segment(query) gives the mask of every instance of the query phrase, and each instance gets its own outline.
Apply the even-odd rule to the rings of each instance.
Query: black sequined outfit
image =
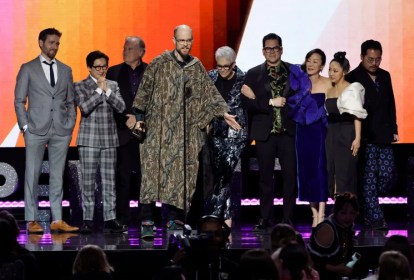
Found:
[[[214,178],[213,190],[206,199],[206,210],[207,214],[216,215],[225,219],[232,219],[232,204],[230,199],[231,185],[231,181],[237,164],[240,158],[242,151],[246,144],[247,134],[247,119],[245,111],[242,107],[241,100],[241,88],[243,84],[245,75],[238,67],[234,67],[236,72],[233,78],[228,80],[224,79],[219,75],[217,70],[210,70],[209,75],[213,81],[229,107],[229,113],[238,117],[236,119],[242,128],[240,131],[232,130],[223,119],[214,118],[211,124],[211,128],[207,140],[207,144],[211,152],[212,167]]]

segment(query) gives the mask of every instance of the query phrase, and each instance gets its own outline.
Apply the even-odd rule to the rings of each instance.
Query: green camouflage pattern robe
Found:
[[[228,110],[227,104],[217,90],[199,59],[195,58],[183,68],[179,65],[171,55],[169,51],[165,51],[151,62],[146,69],[132,106],[144,112],[147,131],[146,139],[141,146],[141,157],[142,177],[140,203],[147,203],[158,201],[184,209],[184,168],[183,163],[184,137],[183,96],[186,91],[186,126],[187,142],[186,150],[187,158],[186,167],[187,204],[191,199],[195,189],[199,163],[198,156],[204,143],[206,127],[214,117],[222,117]]]

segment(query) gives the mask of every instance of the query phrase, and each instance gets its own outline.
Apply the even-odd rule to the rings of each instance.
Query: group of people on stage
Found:
[[[44,152],[47,145],[50,168],[49,195],[51,203],[52,222],[50,226],[51,231],[92,233],[95,229],[93,221],[94,214],[96,173],[101,174],[104,232],[126,232],[130,219],[129,204],[131,188],[138,185],[142,237],[153,237],[155,228],[154,205],[157,200],[168,207],[166,229],[181,229],[195,191],[202,163],[210,165],[210,174],[202,174],[210,179],[210,189],[205,191],[205,214],[216,215],[230,227],[234,209],[230,198],[232,176],[248,139],[254,140],[259,169],[260,218],[253,231],[264,231],[274,223],[274,186],[273,181],[275,158],[280,161],[283,184],[283,223],[293,224],[292,217],[296,199],[296,185],[300,200],[310,202],[313,218],[312,226],[316,227],[325,217],[325,205],[328,197],[347,192],[359,194],[358,185],[362,186],[365,223],[376,229],[387,228],[378,200],[378,194],[387,190],[393,181],[394,165],[391,143],[398,140],[395,104],[390,75],[387,71],[380,68],[382,49],[380,42],[372,40],[365,41],[361,46],[361,64],[351,72],[345,52],[337,52],[329,64],[329,78],[319,75],[327,62],[323,50],[315,49],[306,54],[304,65],[298,66],[282,60],[283,48],[281,37],[273,33],[264,35],[262,51],[265,61],[245,73],[236,66],[236,52],[228,46],[218,48],[215,54],[216,68],[207,72],[200,60],[190,54],[194,39],[192,29],[187,25],[178,25],[173,32],[174,49],[162,53],[147,64],[142,61],[145,51],[145,44],[142,38],[134,36],[126,37],[123,53],[124,62],[108,68],[109,57],[100,51],[93,51],[86,56],[86,65],[90,74],[84,80],[74,83],[71,68],[55,58],[59,48],[61,33],[52,27],[39,33],[40,56],[22,65],[17,77],[15,93],[15,108],[19,126],[23,132],[26,147],[25,194],[25,217],[28,233],[44,233],[37,217],[37,186]],[[82,177],[81,186],[83,222],[80,228],[68,224],[62,219],[63,175],[67,152],[76,120],[77,106],[81,114],[77,143]],[[363,179],[360,184],[357,159],[363,166]],[[207,149],[208,159],[198,159],[203,147]],[[144,141],[133,136],[133,131],[146,135]]]

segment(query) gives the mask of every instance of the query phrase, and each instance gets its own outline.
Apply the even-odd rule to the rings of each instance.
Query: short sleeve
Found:
[[[337,104],[340,114],[348,113],[357,117],[357,118],[364,119],[367,117],[367,111],[363,108],[365,91],[364,87],[360,83],[356,82],[349,85],[341,94],[338,98]]]

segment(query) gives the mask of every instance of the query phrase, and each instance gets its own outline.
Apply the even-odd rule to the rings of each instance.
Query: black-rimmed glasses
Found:
[[[273,47],[265,47],[263,48],[265,51],[267,53],[280,52],[282,48],[281,46],[277,46]]]
[[[108,66],[106,65],[104,66],[92,66],[95,70],[99,71],[104,70],[104,71],[108,69]]]
[[[228,70],[232,69],[233,63],[229,64],[231,65],[221,65],[217,64],[216,67],[216,69],[221,70]]]

